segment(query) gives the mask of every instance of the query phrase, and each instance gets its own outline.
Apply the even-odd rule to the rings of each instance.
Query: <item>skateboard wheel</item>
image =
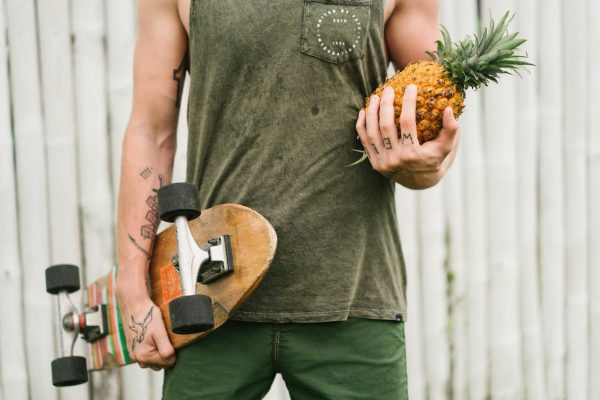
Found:
[[[173,222],[179,216],[184,216],[189,220],[194,219],[200,215],[200,203],[198,189],[194,184],[186,183],[175,183],[162,187],[158,191],[159,215],[162,220],[168,222]]]
[[[59,387],[76,385],[87,382],[88,378],[86,363],[86,359],[84,357],[76,356],[70,356],[68,357],[64,357],[53,360],[51,364],[52,376],[52,381],[53,385]]]
[[[212,306],[212,301],[210,297],[205,295],[190,295],[188,296],[182,296],[175,299],[169,303],[170,316],[173,333],[180,334],[189,334],[207,331],[214,327],[213,311]]]
[[[79,272],[78,266],[66,264],[60,264],[48,267],[45,272],[46,282],[46,289],[49,294],[57,294],[62,291],[66,290],[69,294],[80,289]]]

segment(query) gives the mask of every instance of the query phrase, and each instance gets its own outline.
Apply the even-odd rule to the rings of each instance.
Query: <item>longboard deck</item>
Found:
[[[188,335],[180,335],[172,333],[168,305],[171,300],[181,295],[181,287],[178,273],[171,262],[177,253],[174,226],[157,235],[149,267],[151,298],[160,309],[168,331],[171,342],[177,350],[207,335],[225,323],[229,317],[256,288],[267,272],[275,254],[277,239],[274,229],[264,217],[247,207],[234,204],[222,204],[203,211],[199,217],[189,222],[190,229],[195,240],[201,247],[211,239],[224,235],[230,235],[234,267],[233,272],[215,281],[206,284],[196,283],[196,293],[208,295],[212,298],[215,327],[210,331]],[[89,371],[113,368],[131,363],[125,339],[125,330],[128,326],[123,321],[116,301],[115,286],[118,269],[115,265],[110,273],[88,286],[86,293],[89,307],[103,304],[107,304],[108,335],[89,344],[87,362]]]

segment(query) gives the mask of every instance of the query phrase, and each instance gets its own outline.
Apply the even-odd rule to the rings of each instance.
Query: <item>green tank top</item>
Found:
[[[344,320],[349,317],[401,320],[405,317],[405,271],[398,233],[394,202],[394,184],[371,168],[368,162],[352,167],[346,167],[358,157],[351,149],[360,147],[355,129],[357,115],[366,98],[386,77],[382,0],[192,0],[190,15],[190,66],[191,84],[188,109],[189,130],[187,180],[198,185],[203,209],[222,203],[239,203],[257,210],[271,222],[278,235],[278,248],[271,269],[259,287],[232,317],[237,320],[281,322],[310,322]]]

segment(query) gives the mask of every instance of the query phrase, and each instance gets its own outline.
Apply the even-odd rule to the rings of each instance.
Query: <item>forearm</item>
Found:
[[[129,127],[124,140],[118,208],[117,231],[118,249],[117,260],[120,268],[119,277],[120,284],[119,288],[131,294],[138,294],[147,291],[146,280],[149,259],[151,255],[157,228],[160,220],[158,213],[157,190],[163,185],[170,183],[175,147],[175,133],[156,134],[148,128],[140,127]]]

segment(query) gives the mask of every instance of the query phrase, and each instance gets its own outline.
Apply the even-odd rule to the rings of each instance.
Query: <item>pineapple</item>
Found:
[[[407,85],[414,84],[418,87],[416,110],[417,134],[420,143],[434,139],[439,133],[442,127],[443,112],[447,106],[451,106],[457,119],[464,109],[465,90],[469,88],[476,89],[490,81],[497,82],[498,74],[513,72],[518,73],[520,67],[531,64],[523,60],[525,56],[515,54],[518,47],[526,41],[517,37],[518,33],[508,34],[507,29],[512,17],[507,12],[496,27],[492,19],[490,25],[473,38],[469,36],[461,42],[453,43],[446,28],[441,28],[443,40],[437,41],[437,51],[427,53],[433,61],[422,61],[409,65],[402,71],[397,73],[376,89],[373,94],[381,96],[384,87],[391,86],[395,89],[394,109],[396,125],[398,129],[404,91]],[[367,108],[371,97],[366,100]]]

